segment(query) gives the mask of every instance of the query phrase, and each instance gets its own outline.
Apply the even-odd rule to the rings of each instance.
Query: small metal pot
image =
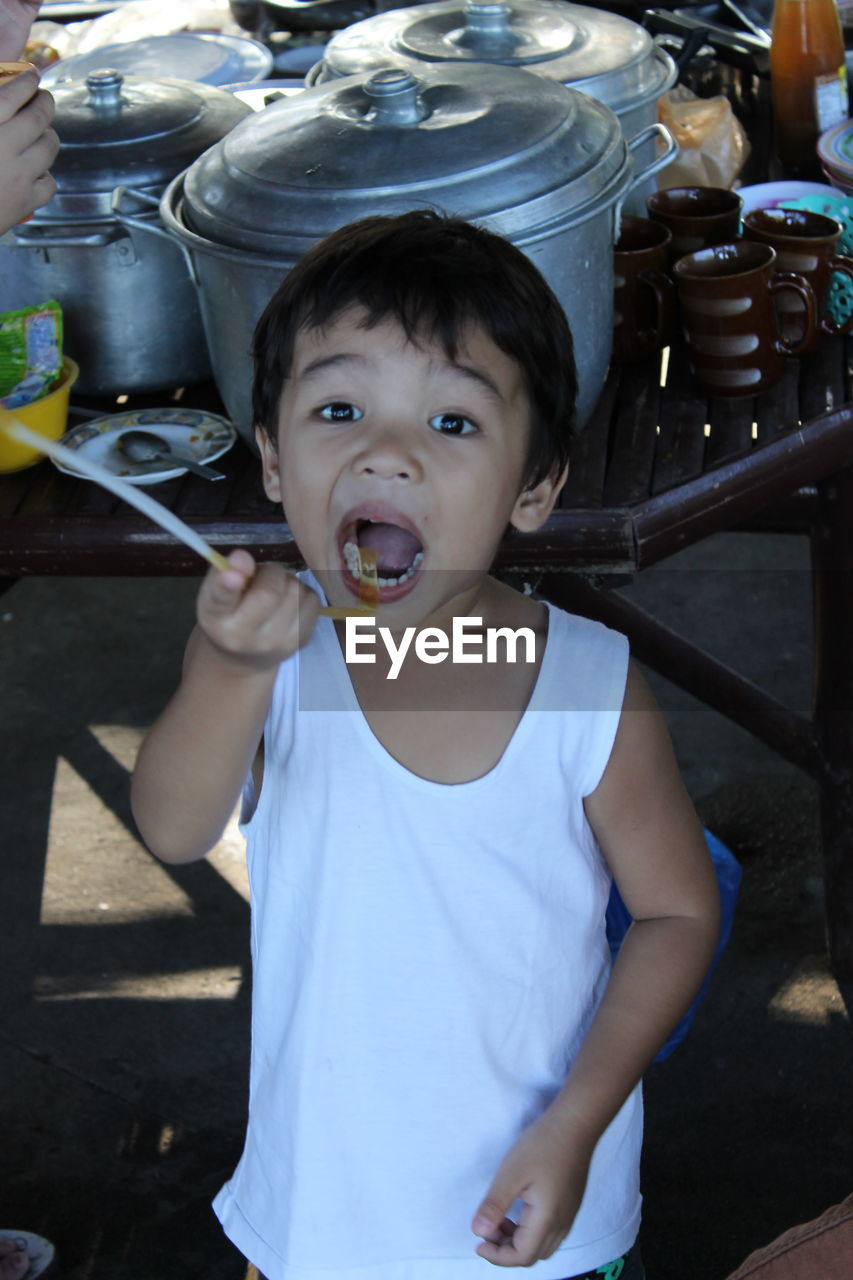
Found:
[[[195,287],[186,255],[161,226],[157,209],[165,183],[252,111],[226,91],[205,84],[176,81],[135,81],[110,70],[92,73],[84,82],[56,88],[56,127],[62,146],[53,170],[59,188],[55,197],[29,221],[14,229],[14,247],[4,252],[17,306],[55,297],[63,308],[66,351],[81,367],[76,390],[93,395],[172,387],[205,379],[211,372]]]
[[[311,245],[331,231],[368,214],[391,214],[426,206],[473,221],[509,238],[537,264],[565,308],[574,334],[580,386],[579,415],[588,417],[601,390],[609,361],[613,319],[612,251],[620,206],[636,177],[632,153],[611,110],[587,96],[520,70],[483,64],[421,67],[417,77],[401,68],[335,80],[273,105],[244,122],[170,184],[160,206],[165,228],[188,250],[198,277],[202,311],[215,377],[232,419],[247,438],[251,438],[250,365],[247,353],[258,316],[284,274]]]
[[[395,9],[371,16],[336,33],[327,44],[323,58],[307,76],[306,84],[322,83],[336,77],[370,73],[388,66],[401,66],[417,75],[424,64],[487,62],[522,68],[589,94],[615,111],[628,141],[657,120],[657,99],[675,83],[678,71],[673,60],[640,25],[618,14],[560,0],[441,0],[437,3]],[[644,198],[654,189],[651,181],[632,193],[630,212],[644,213]],[[654,138],[650,138],[636,156],[638,166],[654,160]]]

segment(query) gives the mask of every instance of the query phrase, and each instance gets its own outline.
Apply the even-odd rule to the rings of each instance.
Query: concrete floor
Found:
[[[190,580],[25,580],[0,599],[0,716],[7,753],[0,783],[2,904],[0,1227],[41,1231],[57,1243],[67,1280],[243,1280],[247,1267],[222,1236],[207,1206],[239,1154],[244,1114],[248,1035],[247,902],[239,836],[230,830],[207,862],[180,870],[156,864],[138,842],[127,804],[128,773],[141,735],[172,690],[192,616],[196,584]],[[819,849],[814,785],[743,732],[655,677],[685,776],[705,822],[742,860],[744,883],[734,936],[686,1043],[648,1077],[644,1246],[650,1280],[721,1280],[749,1251],[849,1194],[853,1181],[850,1136],[851,1039],[848,1015],[824,956]],[[804,712],[810,697],[809,559],[802,541],[759,535],[723,535],[647,574],[629,591],[650,609]]]

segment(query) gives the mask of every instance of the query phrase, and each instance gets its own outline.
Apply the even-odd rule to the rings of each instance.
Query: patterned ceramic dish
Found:
[[[60,443],[72,450],[83,452],[111,472],[129,483],[140,485],[153,484],[185,475],[186,468],[166,462],[133,463],[117,447],[119,437],[125,431],[138,428],[150,431],[168,442],[176,452],[183,452],[201,463],[209,463],[220,457],[234,444],[237,434],[233,424],[223,417],[197,410],[165,409],[146,409],[115,414],[78,425],[65,435]],[[74,475],[78,473],[54,463],[64,473]]]
[[[817,151],[823,170],[832,183],[847,193],[853,193],[853,120],[848,119],[832,127],[821,135],[817,144]]]

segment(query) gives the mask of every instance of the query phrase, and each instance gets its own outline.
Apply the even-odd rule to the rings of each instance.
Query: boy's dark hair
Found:
[[[438,339],[452,361],[466,323],[479,325],[497,346],[520,364],[531,409],[531,434],[524,485],[532,486],[566,466],[575,419],[577,385],[571,333],[562,307],[534,264],[517,248],[499,236],[463,221],[422,209],[395,216],[373,216],[345,226],[311,248],[286,275],[257,324],[254,341],[253,419],[274,439],[282,386],[290,375],[295,342],[301,328],[321,328],[351,306],[364,308],[367,329],[389,318],[397,320],[410,340]]]

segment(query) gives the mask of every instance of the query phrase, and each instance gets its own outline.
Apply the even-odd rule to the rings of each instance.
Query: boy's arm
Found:
[[[202,857],[217,842],[232,812],[259,747],[278,667],[309,637],[321,603],[316,594],[278,565],[264,565],[257,568],[247,552],[233,552],[230,570],[209,572],[199,593],[198,624],[188,644],[182,681],[174,697],[144,739],[134,771],[131,794],[133,814],[150,851],[167,862],[188,862]]]
[[[566,1236],[579,1207],[594,1146],[694,998],[712,958],[719,932],[719,902],[715,876],[700,825],[679,775],[665,723],[645,681],[631,665],[622,716],[611,756],[599,787],[584,801],[587,815],[634,922],[622,943],[603,999],[559,1095],[540,1119],[525,1131],[504,1160],[473,1222],[474,1233],[485,1237],[476,1252],[497,1265],[524,1266],[551,1255]],[[505,1217],[517,1197],[526,1203],[517,1227]]]

